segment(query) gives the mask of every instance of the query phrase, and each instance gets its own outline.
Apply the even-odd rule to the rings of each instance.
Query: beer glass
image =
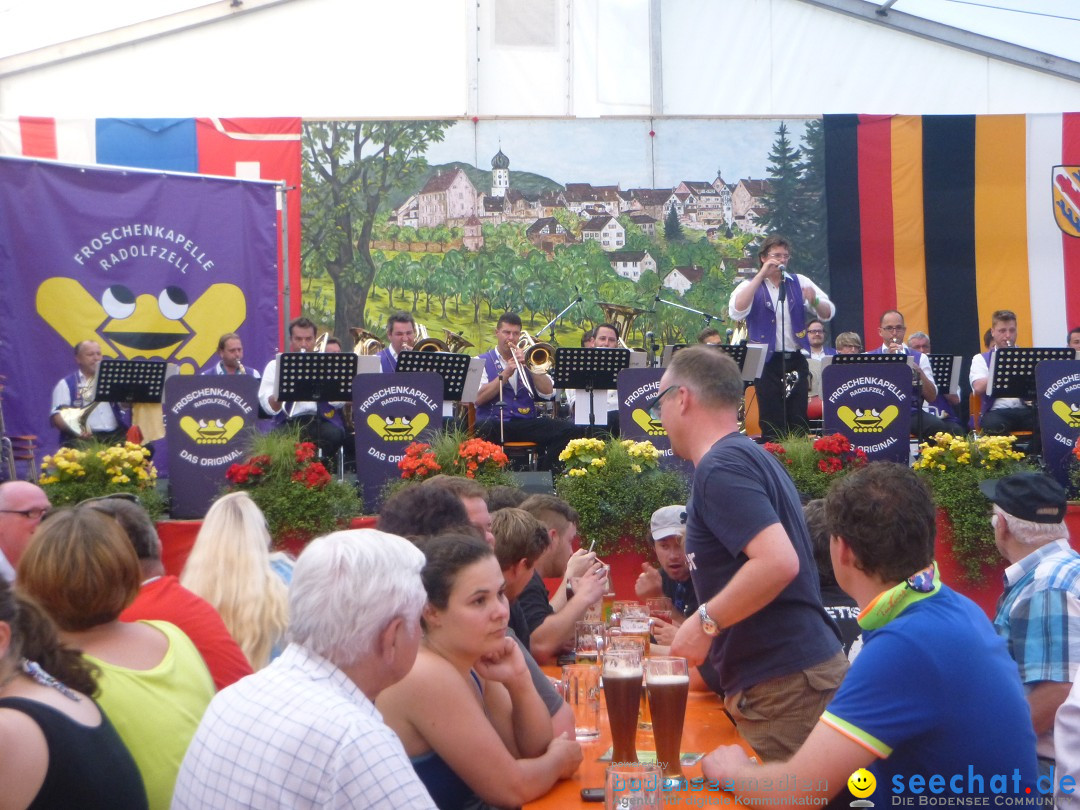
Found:
[[[575,651],[576,663],[583,664],[599,664],[599,654],[603,647],[605,630],[603,623],[587,621],[577,621],[575,625]]]
[[[672,601],[669,597],[663,596],[661,597],[655,597],[647,599],[647,605],[651,616],[670,624],[672,621],[673,610],[674,610]]]
[[[599,738],[599,703],[600,667],[594,664],[573,664],[562,667],[562,694],[571,707],[574,717],[576,739],[580,741],[590,741]]]
[[[635,649],[606,649],[603,656],[603,681],[608,718],[612,739],[612,763],[632,763],[637,761],[636,742],[637,722],[643,678],[642,655]]]
[[[655,657],[644,661],[644,675],[651,712],[657,759],[665,778],[682,776],[680,757],[680,750],[689,686],[688,664],[686,658],[670,657]]]
[[[636,763],[627,765],[612,764],[605,769],[605,810],[623,810],[623,808],[640,808],[644,810],[660,810],[663,806],[663,778],[657,765]]]

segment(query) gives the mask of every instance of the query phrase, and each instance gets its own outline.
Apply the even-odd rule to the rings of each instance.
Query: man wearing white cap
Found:
[[[681,625],[684,618],[693,614],[699,603],[692,584],[689,567],[683,543],[686,513],[684,505],[675,505],[660,508],[652,514],[650,527],[655,552],[660,565],[659,570],[650,563],[642,563],[642,572],[635,584],[636,595],[642,600],[663,596],[670,598],[674,607],[672,626],[660,621],[654,628],[654,635],[659,644],[669,645],[674,637],[674,629]]]

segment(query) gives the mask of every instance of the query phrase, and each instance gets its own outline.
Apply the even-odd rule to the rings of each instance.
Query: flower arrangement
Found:
[[[334,479],[316,455],[315,444],[301,441],[298,429],[251,435],[251,451],[246,461],[232,465],[226,473],[230,491],[242,490],[247,492],[264,513],[270,533],[277,543],[298,535],[312,537],[332,530],[362,511],[362,502],[354,486]]]
[[[405,450],[405,455],[397,464],[402,471],[401,478],[406,480],[421,481],[438,474],[469,477],[486,486],[513,484],[513,478],[507,470],[508,459],[500,445],[478,438],[473,438],[458,430],[436,432],[430,443],[413,442]]]
[[[837,433],[828,436],[816,437],[795,434],[779,442],[766,442],[764,448],[779,460],[792,478],[798,491],[808,498],[815,499],[824,497],[830,485],[839,478],[867,463],[866,453],[860,448],[854,447],[845,435]]]
[[[1025,459],[1024,454],[1014,449],[1015,436],[983,436],[975,438],[959,437],[939,432],[931,441],[920,445],[920,456],[913,467],[927,479],[937,505],[951,522],[953,555],[971,582],[980,582],[983,576],[983,566],[998,562],[999,556],[995,546],[989,517],[990,505],[979,489],[979,483],[985,479],[1002,477],[1016,472],[1034,469]]]
[[[97,442],[88,442],[81,448],[61,448],[54,454],[43,459],[39,481],[54,506],[72,505],[89,498],[124,492],[135,494],[153,518],[157,519],[165,512],[165,498],[156,490],[157,472],[150,459],[149,449],[132,442],[113,445]]]
[[[557,494],[571,504],[579,514],[579,532],[598,554],[609,554],[622,548],[621,541],[628,537],[633,539],[633,550],[650,551],[649,521],[653,512],[660,507],[685,502],[688,492],[688,482],[680,472],[660,468],[660,453],[650,441],[585,438],[572,440],[558,457],[564,465],[564,472],[556,481]]]

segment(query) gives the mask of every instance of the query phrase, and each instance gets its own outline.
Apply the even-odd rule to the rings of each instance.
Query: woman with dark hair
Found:
[[[490,546],[473,536],[444,535],[418,542],[428,559],[421,575],[428,597],[421,619],[425,635],[411,673],[379,695],[375,705],[401,739],[418,775],[441,810],[488,805],[518,806],[544,795],[558,780],[574,773],[582,758],[580,745],[563,737],[553,739],[551,717],[535,689],[519,646],[505,634],[509,615],[502,572]]]
[[[3,787],[0,806],[7,808],[147,808],[147,799],[138,769],[113,726],[91,698],[97,691],[94,669],[75,651],[62,646],[51,621],[34,602],[15,595],[6,581],[0,577],[0,783]]]
[[[174,625],[161,621],[121,622],[118,617],[139,591],[140,577],[137,555],[117,521],[86,504],[54,514],[39,526],[18,568],[19,589],[34,598],[55,621],[65,642],[82,650],[85,659],[98,668],[99,703],[131,753],[142,776],[150,808],[168,808],[177,773],[187,747],[214,692],[212,679],[194,644]]]

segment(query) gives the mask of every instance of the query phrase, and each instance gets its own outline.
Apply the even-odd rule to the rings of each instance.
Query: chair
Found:
[[[18,478],[18,465],[21,461],[25,465],[23,479],[32,482],[36,480],[38,470],[36,458],[36,435],[15,435],[3,437],[3,451],[7,468],[12,480]]]
[[[537,443],[529,441],[507,441],[503,443],[503,449],[512,464],[515,460],[524,461],[527,469],[531,471],[536,471],[538,467],[538,447]]]

